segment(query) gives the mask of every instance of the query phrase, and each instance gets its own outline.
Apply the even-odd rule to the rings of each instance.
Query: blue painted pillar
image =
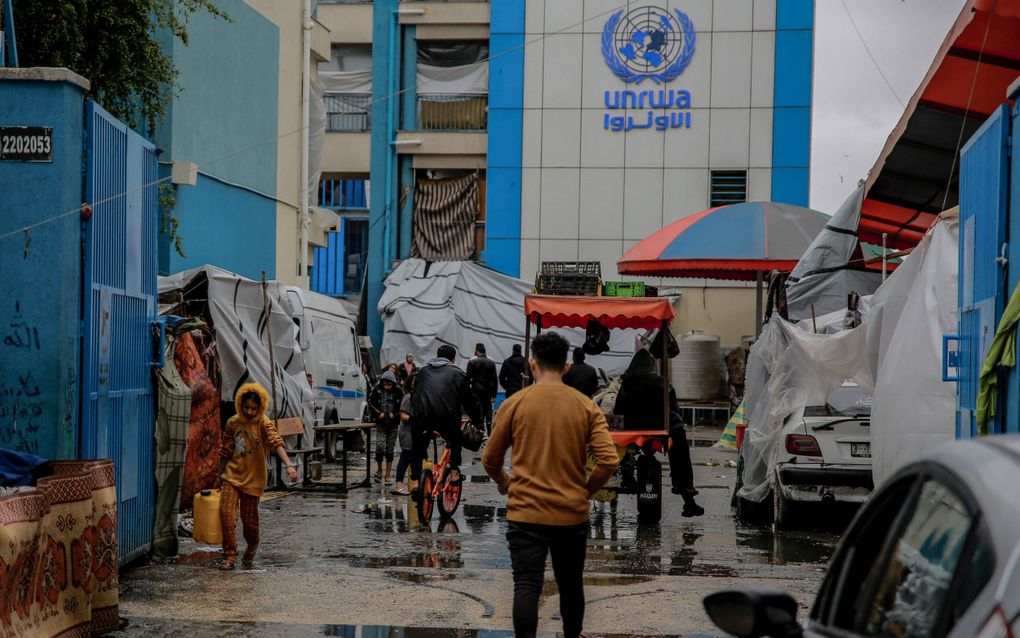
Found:
[[[777,4],[774,87],[772,182],[771,197],[773,201],[805,206],[809,204],[813,59],[814,0],[779,0]]]
[[[491,4],[490,45],[490,70],[486,206],[486,238],[485,261],[487,266],[508,275],[519,276],[521,247],[521,186],[522,164],[525,0],[500,0]]]
[[[382,347],[383,323],[376,307],[384,291],[384,279],[391,267],[386,258],[394,230],[397,226],[396,199],[398,177],[394,147],[390,143],[395,137],[395,130],[400,105],[399,96],[390,95],[397,84],[390,73],[399,73],[399,44],[391,47],[391,43],[399,43],[395,13],[399,6],[398,0],[376,0],[373,4],[373,93],[371,147],[371,181],[373,189],[370,206],[368,265],[365,291],[367,308],[367,331],[376,349]]]
[[[402,104],[400,129],[407,131],[417,130],[417,93],[416,89],[417,69],[417,52],[416,27],[410,25],[404,28],[402,50],[403,65],[401,75]],[[405,201],[399,212],[399,233],[397,253],[399,259],[409,258],[413,237],[414,181],[413,155],[407,154],[399,157],[400,175],[400,193],[406,186],[409,190]]]
[[[0,68],[0,125],[52,128],[51,161],[37,162],[0,161],[0,298],[0,447],[29,452],[48,458],[72,458],[76,457],[79,395],[79,318],[81,298],[81,229],[83,122],[83,96],[89,82],[65,69]]]

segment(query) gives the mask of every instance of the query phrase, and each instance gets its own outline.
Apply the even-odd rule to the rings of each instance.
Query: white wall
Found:
[[[692,19],[696,32],[696,53],[685,71],[669,84],[654,86],[650,80],[630,86],[615,76],[605,63],[601,48],[604,25],[620,0],[527,0],[526,41],[547,37],[525,48],[521,276],[530,279],[542,260],[601,260],[604,279],[618,279],[615,264],[627,249],[665,225],[708,207],[709,169],[749,169],[748,199],[768,200],[771,194],[772,108],[775,31],[775,0],[663,0],[631,3],[627,12],[647,5],[682,11]],[[684,89],[691,93],[691,129],[604,131],[605,90]],[[644,117],[647,108],[625,113]]]

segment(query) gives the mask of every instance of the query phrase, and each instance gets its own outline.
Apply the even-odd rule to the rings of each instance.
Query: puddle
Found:
[[[182,565],[215,566],[223,557],[222,551],[218,550],[200,550],[187,554],[182,554],[177,557],[177,564]]]
[[[585,586],[597,587],[608,586],[625,586],[646,583],[652,581],[654,577],[648,576],[614,575],[599,575],[595,576],[584,576],[583,581]]]
[[[445,573],[433,572],[429,573],[411,572],[397,572],[391,571],[386,573],[387,576],[403,582],[407,582],[419,584],[430,584],[440,582],[452,581],[457,578],[457,574],[453,573]]]

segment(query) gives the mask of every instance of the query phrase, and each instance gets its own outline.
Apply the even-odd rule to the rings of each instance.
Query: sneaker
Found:
[[[681,513],[681,517],[698,517],[704,515],[705,510],[692,500],[685,503]]]

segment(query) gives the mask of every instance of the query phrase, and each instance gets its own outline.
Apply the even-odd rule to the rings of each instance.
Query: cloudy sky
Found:
[[[832,214],[874,164],[889,134],[932,62],[934,55],[963,6],[966,0],[816,0],[814,102],[811,189],[811,207]],[[869,57],[868,49],[881,69],[881,74]],[[854,22],[861,35],[855,33]]]

